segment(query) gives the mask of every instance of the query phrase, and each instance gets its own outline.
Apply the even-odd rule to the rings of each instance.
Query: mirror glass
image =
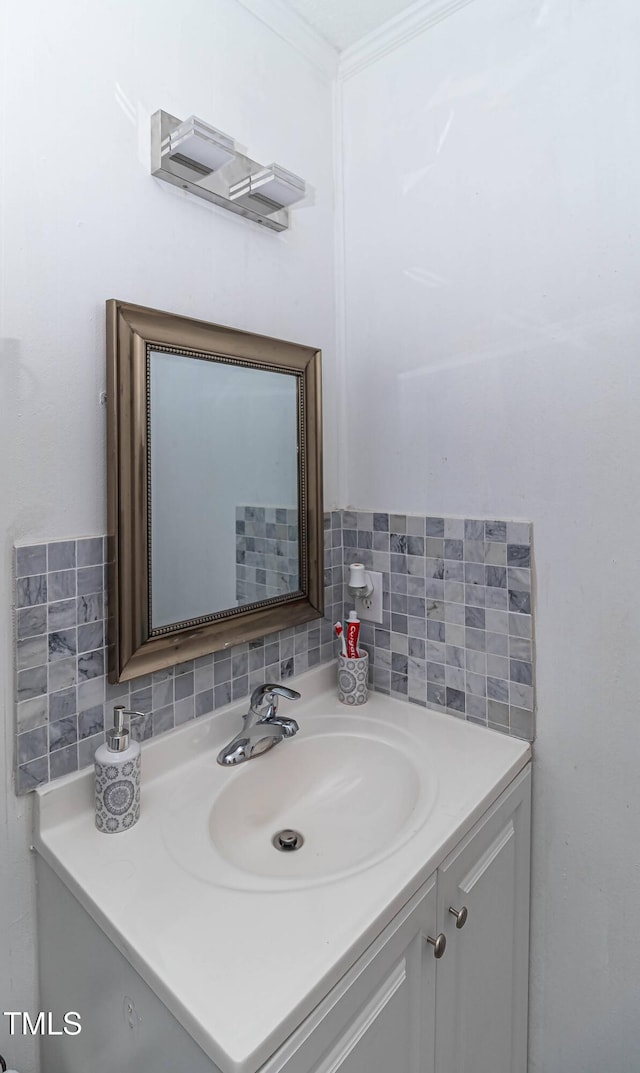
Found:
[[[299,591],[298,468],[298,378],[290,372],[271,371],[180,353],[149,349],[149,414],[151,518],[151,570],[150,605],[151,631],[226,610]]]

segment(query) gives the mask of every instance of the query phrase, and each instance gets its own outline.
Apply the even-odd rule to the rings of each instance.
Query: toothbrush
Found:
[[[341,645],[341,655],[345,657],[347,656],[347,651],[343,628],[342,623],[338,620],[335,624],[334,628],[336,636],[340,641]]]

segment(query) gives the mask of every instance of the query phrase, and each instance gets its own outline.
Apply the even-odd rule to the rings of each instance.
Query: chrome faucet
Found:
[[[221,750],[217,758],[218,763],[225,766],[241,763],[267,751],[287,737],[291,737],[298,732],[299,726],[295,720],[277,715],[279,697],[295,700],[300,698],[300,692],[278,684],[264,684],[255,688],[251,697],[250,708],[243,720],[243,727],[230,743]]]

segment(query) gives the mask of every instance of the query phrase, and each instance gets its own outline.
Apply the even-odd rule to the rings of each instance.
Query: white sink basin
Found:
[[[211,758],[171,798],[163,827],[164,842],[175,860],[193,875],[217,885],[254,889],[274,889],[323,883],[366,868],[400,847],[425,822],[436,798],[436,777],[419,739],[391,722],[369,718],[361,711],[356,715],[308,717],[297,737],[286,740],[268,752],[233,769],[212,765]],[[272,842],[282,829],[292,829],[303,836],[300,849],[281,851]]]

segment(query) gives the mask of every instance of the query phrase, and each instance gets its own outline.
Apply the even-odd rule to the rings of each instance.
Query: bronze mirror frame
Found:
[[[317,349],[111,299],[106,304],[107,334],[107,424],[109,681],[124,681],[321,617],[324,609],[322,467],[321,352]],[[227,363],[296,375],[298,406],[298,485],[300,564],[300,588],[296,592],[229,609],[173,626],[152,629],[150,619],[151,568],[150,545],[149,397],[148,356],[154,348]]]

